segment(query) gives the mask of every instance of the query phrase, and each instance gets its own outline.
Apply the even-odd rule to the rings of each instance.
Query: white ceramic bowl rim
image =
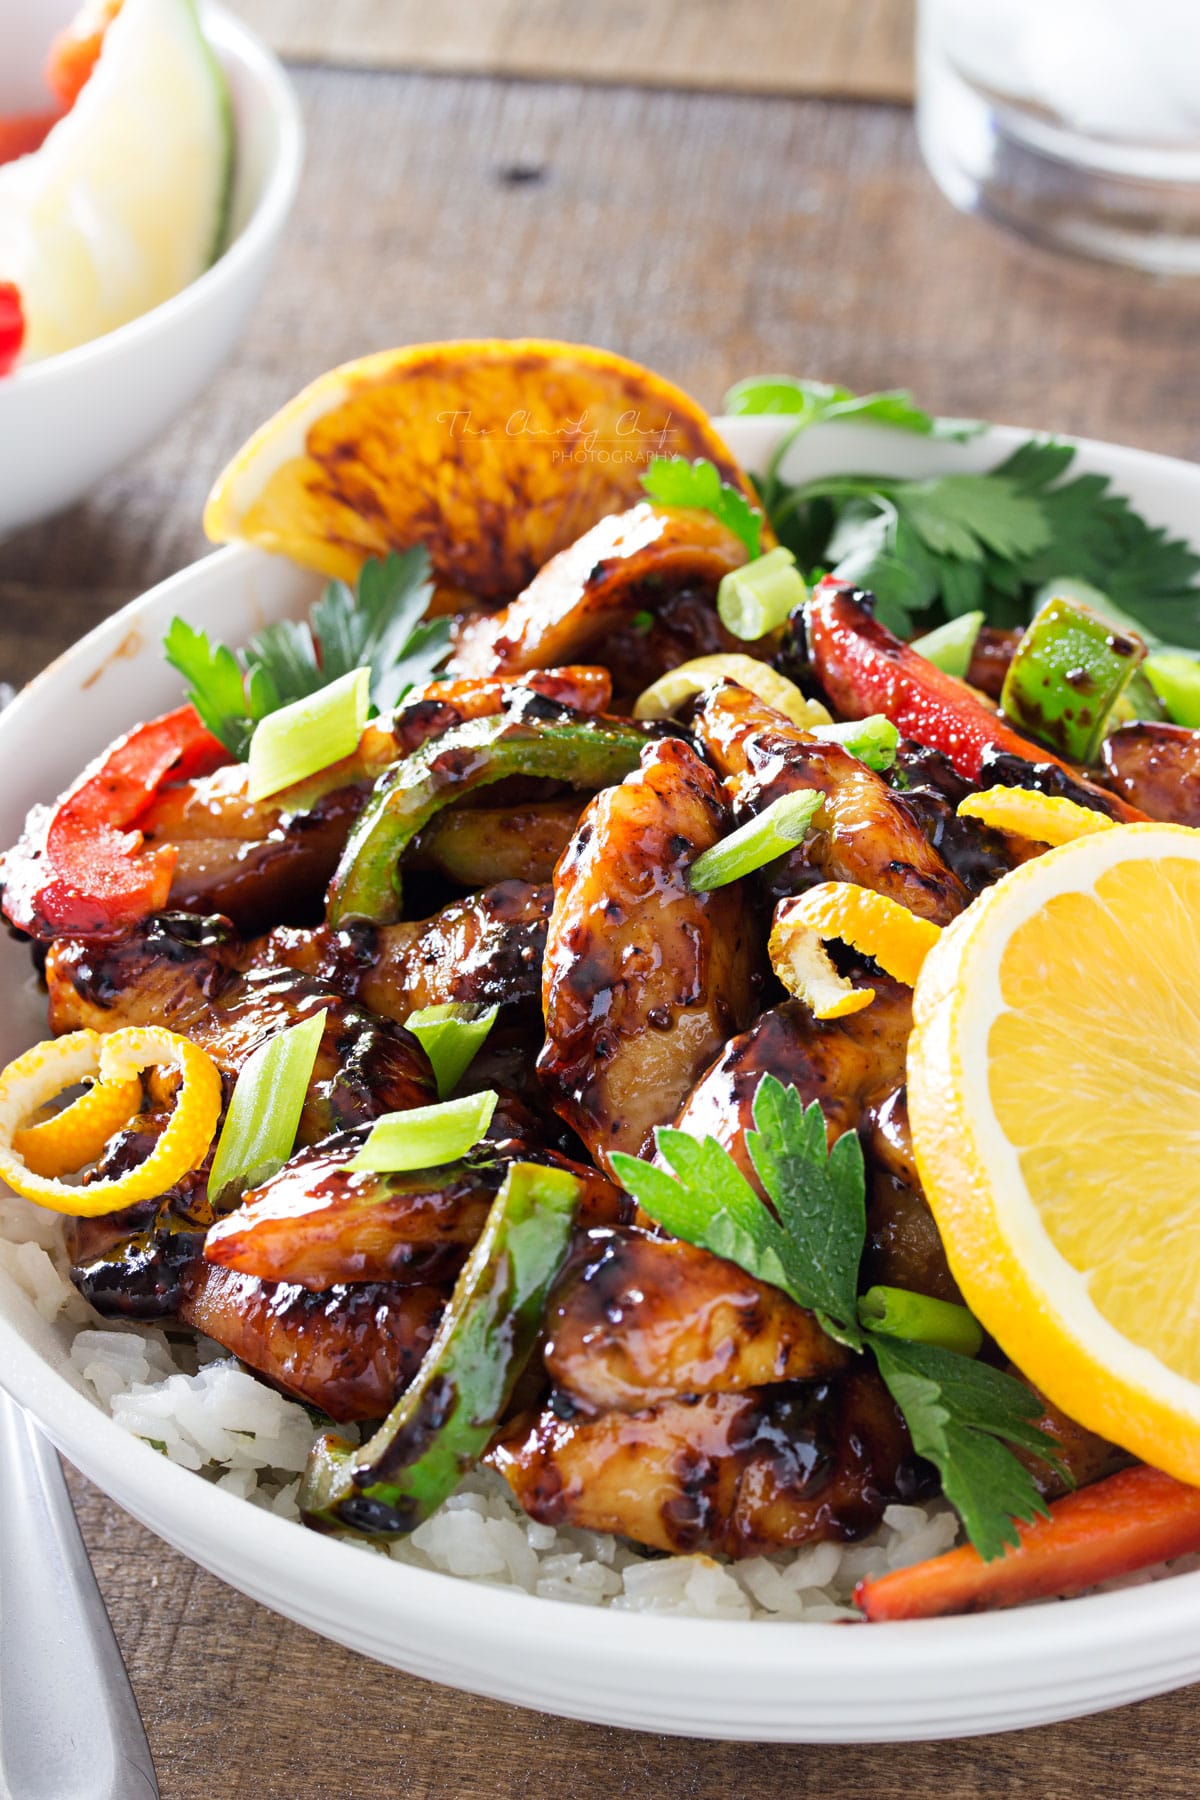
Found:
[[[255,259],[262,241],[269,240],[281,229],[294,199],[302,165],[303,129],[295,94],[277,58],[248,27],[213,0],[204,0],[201,9],[203,27],[212,49],[246,68],[268,97],[279,135],[275,155],[250,214],[213,264],[179,292],[113,330],[76,347],[17,368],[0,383],[0,405],[5,389],[27,388],[69,378],[85,363],[95,361],[137,336],[169,330],[181,317],[202,307],[212,286],[235,277],[245,264]]]

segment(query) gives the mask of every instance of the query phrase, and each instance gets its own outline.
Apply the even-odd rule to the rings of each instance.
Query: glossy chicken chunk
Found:
[[[639,770],[592,801],[558,869],[542,979],[546,1042],[537,1065],[554,1109],[577,1131],[602,1168],[614,1149],[639,1154],[649,1147],[654,1126],[669,1122],[700,1071],[753,1011],[755,959],[749,910],[736,886],[696,895],[688,887],[688,871],[695,858],[719,839],[729,823],[719,782],[684,742],[669,738],[646,749]]]
[[[521,1145],[504,1153],[488,1144],[465,1160],[439,1169],[397,1173],[352,1170],[346,1166],[361,1144],[356,1137],[300,1152],[275,1176],[247,1194],[241,1207],[218,1221],[207,1234],[204,1253],[210,1262],[269,1280],[293,1282],[317,1290],[358,1282],[421,1282],[453,1278],[479,1234],[512,1162],[518,1155],[568,1168],[582,1181],[581,1218],[616,1221],[622,1212],[619,1190],[596,1173],[550,1153]]]
[[[1106,738],[1103,748],[1104,764],[1110,786],[1124,799],[1154,819],[1200,828],[1200,732],[1167,723],[1137,722],[1119,727]]]
[[[309,1142],[383,1114],[429,1103],[436,1095],[427,1058],[415,1039],[398,1026],[349,1001],[329,985],[286,968],[240,969],[241,946],[222,923],[189,915],[163,915],[121,941],[99,944],[79,939],[58,939],[45,961],[54,1033],[86,1027],[105,1033],[127,1025],[158,1023],[185,1035],[208,1052],[227,1079],[232,1079],[255,1050],[281,1029],[325,1009],[327,1017],[300,1123],[300,1142]]]
[[[805,843],[782,863],[774,891],[788,893],[819,879],[848,881],[874,889],[938,924],[946,924],[970,901],[968,891],[927,839],[915,817],[881,777],[839,745],[810,736],[738,684],[726,681],[707,694],[694,719],[695,734],[732,791],[738,820],[757,814],[782,795],[803,789],[821,792],[823,802]]]
[[[762,1284],[732,1264],[688,1244],[630,1230],[592,1232],[583,1261],[561,1284],[547,1312],[545,1362],[551,1378],[582,1411],[635,1410],[676,1395],[735,1391],[765,1383],[821,1377],[844,1368],[848,1356],[807,1313],[777,1289]]]
[[[276,1386],[341,1422],[383,1417],[399,1391],[411,1381],[435,1333],[449,1290],[441,1287],[364,1284],[315,1294],[298,1285],[267,1282],[198,1260],[183,1283],[178,1316],[229,1351]]]
[[[609,516],[545,565],[521,595],[497,613],[468,620],[461,631],[451,667],[464,676],[514,675],[589,653],[651,598],[656,603],[670,590],[703,584],[714,593],[723,575],[747,560],[742,541],[710,515],[693,509],[676,511],[643,503],[624,513]]]
[[[694,1399],[670,1399],[640,1411],[566,1417],[554,1406],[502,1437],[488,1458],[505,1476],[524,1510],[540,1521],[615,1533],[665,1551],[706,1551],[740,1557],[828,1538],[857,1538],[872,1529],[891,1500],[917,1497],[925,1484],[902,1421],[878,1377],[865,1369],[831,1382],[785,1383],[739,1393],[710,1393]]]
[[[504,881],[446,907],[427,920],[388,926],[357,924],[340,930],[281,928],[250,952],[258,963],[289,967],[360,1001],[374,1013],[398,1021],[424,1006],[457,1002],[512,1007],[537,1000],[540,993],[543,953],[553,897],[551,887]]]

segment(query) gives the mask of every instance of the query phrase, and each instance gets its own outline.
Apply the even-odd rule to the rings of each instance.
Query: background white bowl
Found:
[[[379,1560],[262,1511],[171,1463],[123,1431],[87,1396],[68,1358],[69,1333],[46,1324],[8,1278],[0,1275],[0,1379],[75,1464],[141,1521],[216,1574],[280,1613],[383,1662],[462,1688],[574,1718],[701,1737],[796,1742],[924,1739],[1005,1730],[1101,1710],[1200,1679],[1200,1572],[1137,1588],[1000,1614],[878,1626],[727,1622],[593,1610]],[[160,635],[174,612],[235,644],[268,620],[303,614],[321,584],[283,560],[239,547],[199,561],[105,622],[45,671],[0,718],[0,844],[12,841],[30,804],[56,794],[98,749],[140,717],[179,702],[179,683],[158,654]],[[855,468],[910,474],[991,466],[1027,435],[1004,427],[966,446],[934,444],[869,427],[833,426],[810,432],[793,450],[787,471],[795,478]],[[1194,537],[1200,515],[1200,468],[1134,451],[1084,443],[1075,467],[1107,472],[1152,520]],[[35,991],[26,949],[10,940],[0,944],[0,1064],[45,1033],[44,997]],[[729,445],[751,466],[760,466],[779,435],[776,420],[725,421]]]
[[[294,199],[302,161],[303,134],[295,95],[280,64],[252,33],[221,8],[202,7],[203,26],[229,80],[235,120],[236,154],[230,244],[215,264],[180,293],[123,326],[73,350],[31,364],[0,380],[0,536],[77,500],[91,484],[149,443],[202,389],[228,354],[260,290]],[[0,109],[38,106],[36,76],[54,30],[77,10],[75,0],[3,0],[5,49],[0,59]]]

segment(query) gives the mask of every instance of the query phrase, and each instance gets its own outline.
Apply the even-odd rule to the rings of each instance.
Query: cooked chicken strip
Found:
[[[967,905],[971,896],[929,842],[914,816],[884,780],[841,747],[806,734],[742,686],[726,681],[705,695],[693,723],[695,734],[732,791],[737,819],[753,816],[784,794],[810,788],[823,794],[822,806],[803,845],[780,863],[774,891],[788,894],[820,879],[844,880],[874,889],[936,923],[945,925]]]
[[[740,1393],[709,1394],[694,1400],[672,1399],[637,1413],[609,1412],[597,1418],[564,1417],[553,1406],[503,1436],[487,1459],[503,1473],[525,1511],[542,1522],[615,1533],[665,1551],[706,1551],[741,1557],[824,1539],[858,1538],[873,1529],[890,1501],[918,1497],[927,1486],[896,1408],[874,1372],[865,1369],[833,1382],[787,1383]]]
[[[524,1146],[491,1147],[442,1169],[390,1174],[350,1170],[345,1166],[362,1142],[354,1138],[301,1151],[276,1175],[246,1195],[242,1206],[217,1222],[207,1235],[203,1251],[208,1261],[268,1280],[293,1282],[318,1291],[363,1281],[414,1283],[453,1278],[479,1234],[511,1164],[519,1158],[552,1163],[575,1174],[582,1183],[580,1218],[585,1222],[616,1221],[622,1214],[620,1191],[594,1171],[543,1150]]]
[[[499,808],[451,807],[439,813],[414,841],[405,856],[405,869],[438,871],[472,890],[507,879],[549,884],[559,858],[576,830],[585,800],[581,794],[558,801],[519,803]]]
[[[1104,740],[1103,757],[1109,785],[1125,800],[1155,819],[1200,828],[1200,732],[1167,723],[1138,722],[1120,726]]]
[[[339,1422],[381,1418],[415,1374],[436,1330],[449,1290],[440,1287],[367,1284],[315,1294],[300,1286],[265,1282],[200,1260],[189,1269],[179,1306],[179,1318],[223,1346],[274,1385]]]
[[[627,512],[606,517],[542,568],[522,594],[496,614],[470,619],[462,628],[450,667],[463,676],[515,675],[588,653],[627,617],[668,592],[686,586],[706,586],[714,593],[723,575],[746,561],[743,542],[710,515],[696,510],[674,510],[641,503]]]
[[[389,926],[358,924],[333,932],[324,926],[311,931],[282,927],[250,950],[256,964],[293,968],[359,1001],[379,1016],[401,1021],[414,1010],[433,1004],[473,1002],[514,1008],[536,999],[540,992],[543,953],[553,897],[552,888],[505,880],[452,904],[426,920]]]
[[[437,1097],[428,1061],[417,1041],[393,1022],[377,1017],[321,981],[279,966],[241,971],[241,946],[219,920],[203,920],[191,915],[162,915],[121,941],[100,944],[78,939],[58,939],[46,960],[51,1029],[57,1034],[84,1026],[106,1033],[127,1025],[160,1024],[186,1035],[210,1054],[229,1082],[258,1047],[282,1028],[326,1008],[327,1019],[301,1119],[298,1141],[305,1144],[386,1113],[425,1104]]]
[[[554,1381],[583,1411],[636,1410],[673,1396],[732,1391],[777,1381],[822,1377],[845,1368],[848,1354],[823,1332],[814,1318],[779,1290],[760,1283],[730,1263],[686,1243],[653,1237],[631,1228],[623,1231],[592,1231],[582,1261],[562,1280],[546,1314],[545,1366]]]
[[[736,885],[703,894],[691,893],[686,878],[694,858],[717,841],[728,823],[720,785],[689,747],[676,738],[649,746],[637,771],[592,801],[558,869],[543,974],[546,1043],[538,1062],[539,1074],[556,1110],[579,1134],[603,1169],[614,1149],[638,1154],[649,1147],[654,1126],[669,1122],[698,1073],[753,1010],[755,964],[746,905]]]

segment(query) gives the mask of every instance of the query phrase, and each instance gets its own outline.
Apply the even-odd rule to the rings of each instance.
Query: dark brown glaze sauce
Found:
[[[722,790],[712,773],[683,741],[669,738],[648,748],[637,771],[593,800],[558,871],[542,979],[546,1042],[538,1061],[538,1072],[556,1110],[573,1127],[603,1169],[613,1149],[638,1154],[649,1146],[654,1126],[668,1123],[697,1074],[753,1011],[756,974],[750,918],[735,886],[695,895],[686,881],[693,860],[718,840],[729,823]]]
[[[301,1119],[299,1140],[306,1144],[381,1114],[426,1104],[437,1096],[427,1060],[417,1041],[400,1027],[343,998],[332,986],[284,967],[241,970],[239,942],[221,921],[202,920],[190,915],[161,915],[122,940],[104,945],[80,939],[57,939],[46,959],[51,1025],[55,1033],[86,1027],[108,1032],[124,1025],[158,1023],[182,1033],[208,1051],[228,1081],[233,1079],[252,1053],[280,1029],[326,1009],[327,1020]]]

